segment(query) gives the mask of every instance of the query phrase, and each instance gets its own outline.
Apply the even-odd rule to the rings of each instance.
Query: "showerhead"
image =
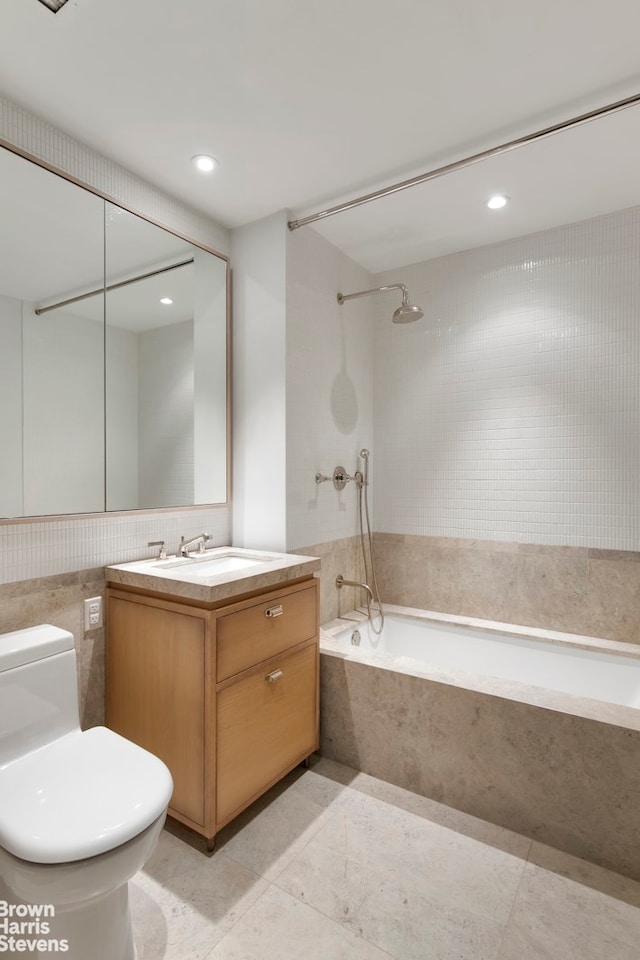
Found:
[[[419,306],[410,304],[403,304],[395,310],[392,317],[392,322],[397,323],[406,323],[421,319],[425,315]]]
[[[407,323],[412,321],[421,319],[424,315],[422,309],[415,305],[409,304],[407,288],[403,284],[397,283],[381,286],[381,287],[349,294],[338,293],[337,298],[339,304],[341,305],[347,300],[363,296],[370,295],[395,289],[400,289],[402,292],[402,305],[394,311],[392,318],[393,323]]]
[[[397,323],[406,323],[421,319],[424,315],[422,309],[416,305],[409,304],[407,288],[403,285],[399,285],[402,290],[402,305],[394,311],[392,318],[392,322]]]

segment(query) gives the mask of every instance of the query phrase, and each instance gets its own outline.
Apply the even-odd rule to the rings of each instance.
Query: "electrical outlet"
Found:
[[[103,626],[102,596],[84,599],[84,626],[85,632],[97,629]]]

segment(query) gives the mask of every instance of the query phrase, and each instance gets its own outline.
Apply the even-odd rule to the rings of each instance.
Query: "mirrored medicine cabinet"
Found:
[[[0,474],[0,519],[178,507],[225,503],[228,496],[229,401],[228,380],[228,260],[183,239],[6,148],[0,147],[0,432],[2,455]]]

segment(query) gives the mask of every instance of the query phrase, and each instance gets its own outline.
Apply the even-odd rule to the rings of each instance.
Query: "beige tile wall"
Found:
[[[321,754],[331,759],[634,878],[640,879],[640,776],[637,759],[640,743],[640,731],[621,727],[323,654],[321,658]]]
[[[640,746],[639,732],[323,655],[321,659],[321,754],[363,771],[633,877],[640,877],[639,808],[640,788],[634,759]],[[448,538],[375,534],[374,555],[383,600],[402,605],[640,643],[640,554],[596,549],[546,546]],[[324,558],[325,621],[336,615],[330,588],[336,565],[344,555],[346,541],[314,548]]]
[[[374,553],[382,598],[390,603],[636,643],[640,643],[640,553],[577,547],[550,546],[502,542],[378,533],[374,535]]]
[[[104,722],[104,658],[105,638],[103,629],[92,631],[85,635],[83,625],[83,599],[105,594],[104,566],[87,570],[27,580],[0,585],[0,634],[42,623],[50,623],[74,634],[78,665],[78,682],[81,722],[84,729]],[[362,601],[354,589],[348,588],[338,591],[334,582],[339,573],[349,579],[360,579],[361,564],[358,538],[352,537],[327,543],[314,545],[295,552],[322,558],[321,583],[321,623],[327,622],[359,605]]]
[[[373,538],[377,573],[383,599],[392,603],[640,643],[640,554],[581,548],[567,548],[456,539],[376,534]],[[104,632],[100,630],[84,635],[82,620],[82,599],[105,593],[104,567],[0,585],[0,634],[39,623],[52,623],[72,632],[76,640],[81,717],[84,728],[104,721]],[[361,591],[335,588],[337,574],[356,580],[364,579],[359,536],[310,545],[294,552],[321,558],[320,622],[324,624],[359,605],[365,599]]]
[[[104,567],[8,584],[0,584],[0,634],[44,623],[50,623],[74,634],[78,668],[78,683],[81,725],[84,729],[104,722],[104,629],[95,630],[85,635],[83,627],[83,599],[104,594],[105,588]]]
[[[308,556],[318,557],[322,560],[320,574],[320,623],[324,624],[355,608],[365,601],[363,591],[348,587],[337,589],[336,578],[340,573],[346,579],[362,581],[364,579],[360,543],[360,538],[355,536],[342,539],[315,544],[298,549],[291,552]]]

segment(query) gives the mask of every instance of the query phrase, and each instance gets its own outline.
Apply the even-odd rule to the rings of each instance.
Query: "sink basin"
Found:
[[[240,570],[265,562],[265,556],[254,556],[236,551],[230,550],[223,553],[218,552],[215,556],[200,555],[185,557],[177,557],[165,560],[154,561],[149,565],[155,569],[173,569],[182,568],[190,575],[202,576],[202,577]]]
[[[265,561],[231,554],[231,555],[208,559],[193,559],[188,571],[190,575],[203,576],[239,570],[256,565]]]

